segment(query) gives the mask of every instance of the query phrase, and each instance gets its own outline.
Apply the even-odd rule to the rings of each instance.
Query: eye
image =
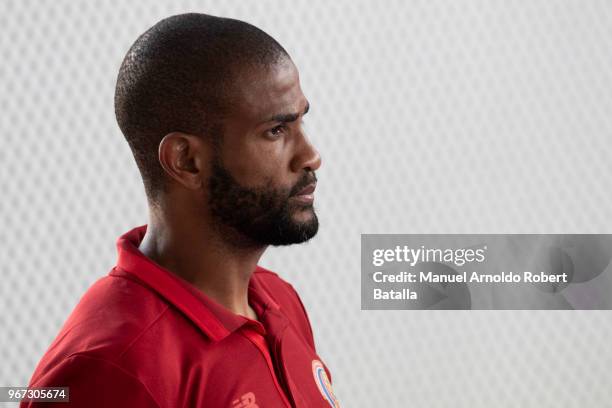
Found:
[[[288,128],[284,125],[278,125],[266,131],[266,135],[271,138],[274,139],[278,138],[284,134]]]

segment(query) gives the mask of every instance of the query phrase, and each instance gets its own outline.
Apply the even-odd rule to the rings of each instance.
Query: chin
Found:
[[[310,205],[306,207],[301,207],[294,210],[292,217],[294,221],[301,222],[305,222],[317,217],[316,216],[314,209],[312,205]]]

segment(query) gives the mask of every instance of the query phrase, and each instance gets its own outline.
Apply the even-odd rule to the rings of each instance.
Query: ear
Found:
[[[182,185],[187,189],[196,190],[200,188],[203,180],[208,178],[208,168],[207,164],[210,163],[210,158],[211,150],[209,144],[204,141],[203,138],[193,135],[180,132],[173,132],[164,136],[159,145],[158,156],[161,165],[169,177]]]

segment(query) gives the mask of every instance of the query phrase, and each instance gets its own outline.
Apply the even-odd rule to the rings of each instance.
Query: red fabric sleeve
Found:
[[[308,315],[302,301],[294,287],[290,284],[286,282],[285,282],[289,288],[290,288],[298,302],[301,308],[305,318],[306,324],[308,331],[308,339],[311,344],[312,348],[316,351],[313,332]]]
[[[119,366],[109,361],[80,354],[69,357],[43,377],[32,383],[29,387],[69,387],[69,403],[31,402],[22,402],[19,408],[66,407],[84,408],[111,407],[115,408],[128,407],[159,408],[159,404],[154,399],[142,382]]]
[[[316,353],[316,349],[315,345],[313,332],[308,315],[299,295],[293,286],[289,282],[285,282],[291,290],[295,296],[303,312],[304,316],[306,322],[309,335],[309,340],[313,349]],[[328,368],[323,361],[321,361],[325,369],[330,382],[333,385],[331,372]]]

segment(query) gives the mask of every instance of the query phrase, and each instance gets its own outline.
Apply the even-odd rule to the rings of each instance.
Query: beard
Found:
[[[240,235],[232,240],[235,244],[264,246],[268,245],[278,246],[305,242],[315,236],[318,230],[318,220],[312,204],[299,203],[289,199],[317,179],[313,171],[306,171],[301,179],[292,188],[276,188],[269,186],[254,188],[250,188],[240,185],[222,165],[216,156],[212,165],[212,173],[208,186],[208,202],[212,215],[220,225],[229,227]],[[305,221],[295,221],[292,215],[298,212],[310,212],[311,216]]]

